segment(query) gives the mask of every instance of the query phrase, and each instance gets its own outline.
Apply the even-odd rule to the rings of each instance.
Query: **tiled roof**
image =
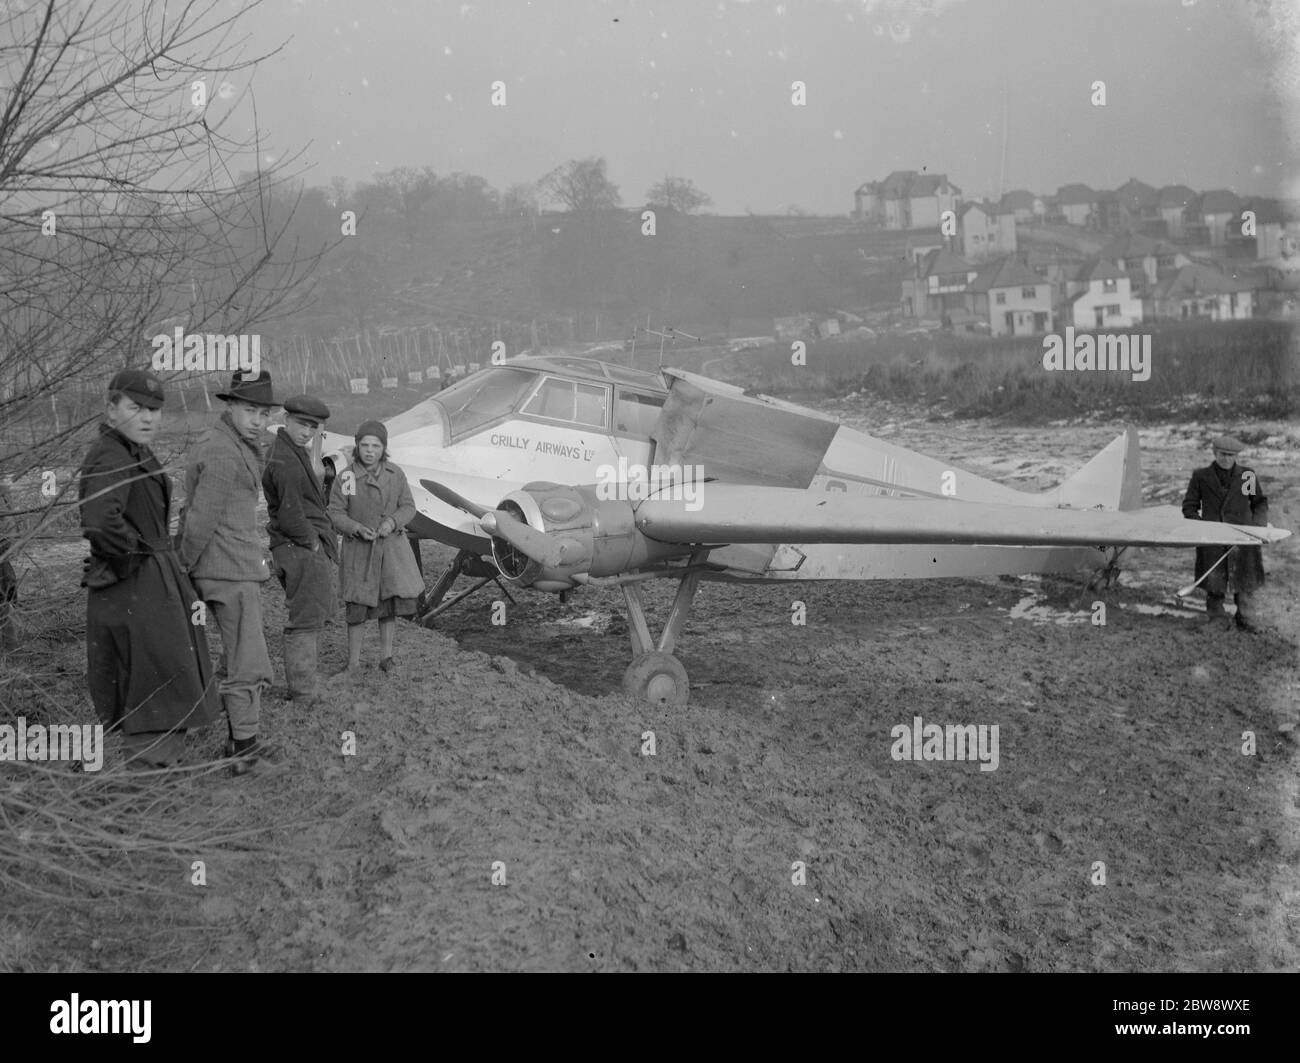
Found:
[[[1097,256],[1093,256],[1080,263],[1074,272],[1072,280],[1079,282],[1089,282],[1095,280],[1122,279],[1127,276],[1114,262],[1107,258]]]
[[[1010,210],[1023,209],[1032,209],[1036,198],[1032,192],[1022,189],[1014,189],[1002,195],[1001,204],[1002,208]]]
[[[1190,263],[1163,276],[1152,290],[1157,299],[1187,298],[1203,295],[1214,295],[1250,290],[1253,286],[1241,280],[1229,276],[1211,267],[1198,263]]]
[[[1229,190],[1220,189],[1203,192],[1198,205],[1201,215],[1227,213],[1236,213],[1241,200]]]
[[[878,192],[884,199],[898,199],[931,196],[943,189],[959,195],[961,190],[949,181],[946,174],[919,174],[915,170],[893,171],[878,185],[870,187],[869,191]]]
[[[1194,199],[1196,194],[1194,190],[1184,185],[1167,185],[1157,191],[1157,203],[1160,208],[1183,208]]]
[[[1074,183],[1061,186],[1058,190],[1057,199],[1061,206],[1084,204],[1090,204],[1096,200],[1096,193],[1085,184]]]
[[[974,280],[967,286],[970,292],[985,292],[998,288],[1044,285],[1045,279],[1035,274],[1013,256],[1007,256],[981,268]]]
[[[924,277],[933,276],[944,276],[956,274],[969,274],[976,269],[965,259],[944,248],[936,248],[922,257],[920,265],[920,276]]]

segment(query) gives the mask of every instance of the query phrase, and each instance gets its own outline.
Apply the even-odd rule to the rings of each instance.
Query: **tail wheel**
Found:
[[[689,699],[689,683],[685,668],[673,654],[657,651],[652,651],[636,656],[624,674],[623,689],[628,696],[660,708],[685,708]]]

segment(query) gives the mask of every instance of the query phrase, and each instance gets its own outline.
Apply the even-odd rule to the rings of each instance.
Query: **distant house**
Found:
[[[1056,200],[1066,224],[1086,227],[1092,214],[1097,198],[1097,193],[1086,185],[1076,183],[1062,186],[1058,189]]]
[[[1132,177],[1115,190],[1115,195],[1120,206],[1128,219],[1137,223],[1159,219],[1157,189]]]
[[[1005,193],[1002,197],[999,205],[1005,211],[1010,211],[1014,214],[1016,222],[1029,222],[1043,219],[1046,214],[1046,206],[1042,198],[1027,190],[1021,189],[1016,189]]]
[[[1184,212],[1187,207],[1196,197],[1194,190],[1184,185],[1176,184],[1162,187],[1157,192],[1156,210],[1164,223],[1167,236],[1174,239],[1183,238]]]
[[[1300,217],[1294,216],[1291,210],[1275,199],[1255,198],[1241,203],[1240,220],[1248,210],[1253,216],[1254,236],[1242,235],[1242,225],[1230,225],[1226,232],[1225,244],[1236,251],[1236,257],[1247,257],[1262,260],[1288,259],[1296,256],[1300,240]]]
[[[957,246],[962,256],[970,261],[981,261],[1015,252],[1016,245],[1015,213],[989,203],[970,202],[964,205],[957,214],[959,218],[957,240]]]
[[[1052,286],[1011,255],[982,267],[966,287],[966,308],[989,324],[991,335],[1032,335],[1048,332],[1053,328]]]
[[[1125,229],[1124,214],[1116,192],[1102,190],[1095,193],[1092,210],[1087,219],[1088,228],[1102,232],[1115,232]]]
[[[1193,243],[1220,247],[1225,244],[1229,227],[1236,223],[1238,234],[1240,219],[1240,199],[1231,191],[1224,189],[1206,191],[1193,199],[1184,210],[1184,238]]]
[[[1098,255],[1113,262],[1128,275],[1134,293],[1140,296],[1156,283],[1160,274],[1187,264],[1190,260],[1181,250],[1166,242],[1157,240],[1141,234],[1130,232],[1114,237],[1099,250]]]
[[[918,259],[912,275],[902,280],[902,303],[904,314],[919,318],[940,318],[946,312],[966,306],[966,286],[977,276],[977,267],[947,249],[937,248]]]
[[[1253,313],[1253,285],[1201,263],[1192,262],[1162,276],[1143,302],[1144,315],[1149,318],[1184,320],[1199,318],[1222,320],[1249,318]]]
[[[962,190],[947,179],[946,174],[925,174],[910,170],[893,172],[882,181],[862,184],[855,192],[855,216],[857,220],[878,225],[886,229],[934,228],[939,226],[942,213],[947,210],[957,211],[962,201]]]
[[[1066,306],[1066,321],[1078,328],[1098,329],[1111,328],[1126,328],[1141,322],[1143,315],[1141,300],[1132,294],[1129,276],[1113,261],[1096,255],[1081,262],[1065,283]]]

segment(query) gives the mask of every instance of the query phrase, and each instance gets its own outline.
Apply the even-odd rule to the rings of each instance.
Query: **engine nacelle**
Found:
[[[637,529],[631,501],[599,499],[594,487],[577,487],[536,481],[506,495],[497,508],[556,540],[563,547],[564,561],[560,566],[544,567],[498,536],[491,537],[493,559],[503,577],[517,584],[547,591],[563,591],[577,586],[576,575],[608,576],[666,559],[690,555],[691,547],[651,541]]]

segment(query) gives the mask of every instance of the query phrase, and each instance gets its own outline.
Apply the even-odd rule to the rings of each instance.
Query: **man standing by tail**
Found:
[[[1265,526],[1268,522],[1268,501],[1255,470],[1236,464],[1236,455],[1245,448],[1243,443],[1228,434],[1212,440],[1213,463],[1193,472],[1182,506],[1183,517],[1249,526]],[[1204,577],[1208,621],[1227,630],[1231,623],[1224,606],[1228,583],[1232,584],[1237,608],[1235,622],[1238,629],[1248,633],[1257,632],[1253,592],[1264,584],[1263,552],[1259,546],[1197,547],[1195,574],[1197,581]]]
[[[186,471],[187,500],[179,542],[180,560],[221,629],[223,648],[218,687],[232,737],[226,752],[235,757],[234,774],[243,775],[263,762],[273,764],[283,761],[283,750],[259,739],[261,693],[271,685],[273,672],[264,636],[260,592],[271,574],[255,517],[264,466],[262,439],[276,401],[269,373],[263,369],[256,377],[236,371],[229,390],[216,396],[228,405],[217,424],[197,443]]]
[[[324,465],[318,466],[312,447],[320,427],[331,416],[328,407],[317,398],[302,394],[284,401],[285,425],[272,444],[262,482],[268,507],[270,543],[276,575],[285,591],[288,615],[282,644],[289,697],[311,704],[318,698],[318,637],[333,610],[337,538],[327,512],[328,498],[324,486]]]

